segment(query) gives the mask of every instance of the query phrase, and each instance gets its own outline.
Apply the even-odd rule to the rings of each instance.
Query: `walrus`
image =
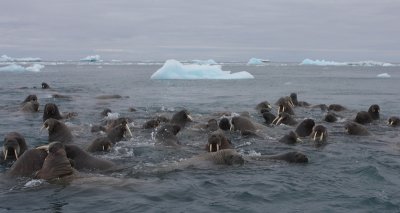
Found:
[[[65,147],[66,156],[73,161],[73,168],[77,169],[78,171],[81,170],[105,170],[110,169],[110,168],[115,166],[116,165],[112,162],[104,159],[97,158],[93,156],[90,155],[90,154],[79,147],[75,145],[71,144],[66,144]]]
[[[256,160],[281,160],[285,161],[289,163],[308,163],[308,157],[304,154],[300,152],[288,152],[286,153],[279,154],[273,155],[267,155],[257,156],[251,157],[251,159]]]
[[[310,135],[311,140],[315,142],[316,145],[320,145],[324,144],[327,140],[328,134],[327,128],[325,126],[321,125],[318,125],[314,126],[311,134]]]
[[[111,141],[108,137],[99,137],[101,138],[97,138],[91,142],[91,143],[86,149],[86,151],[91,152],[99,152],[110,151],[113,145]]]
[[[297,93],[291,93],[290,96],[291,100],[294,105],[294,106],[305,107],[309,107],[310,105],[309,103],[302,101],[298,101],[297,97]]]
[[[109,138],[111,142],[115,144],[117,142],[121,141],[125,134],[128,132],[131,137],[133,136],[131,131],[127,123],[127,120],[122,120],[122,122],[110,129],[108,129],[106,130],[107,136],[107,138]]]
[[[294,107],[295,106],[292,101],[292,99],[288,96],[283,97],[279,98],[275,104],[275,105],[279,106],[280,105],[286,105],[292,107]]]
[[[43,89],[50,89],[50,87],[46,82],[42,82],[41,87]]]
[[[394,127],[396,127],[400,125],[400,118],[396,116],[393,116],[389,118],[388,121],[388,125]]]
[[[77,113],[73,112],[66,113],[65,115],[61,115],[57,105],[53,103],[47,103],[44,108],[43,115],[43,122],[50,118],[53,118],[59,120],[64,119],[68,119],[77,116]]]
[[[73,142],[73,137],[71,132],[69,128],[63,123],[62,122],[52,118],[48,118],[44,123],[41,129],[41,132],[43,129],[47,129],[48,131],[48,136],[49,134],[48,140],[49,142],[58,141],[62,143],[69,143]]]
[[[331,123],[336,122],[337,120],[338,115],[332,112],[328,112],[328,114],[327,112],[324,118],[324,121]]]
[[[65,148],[63,144],[59,142],[53,142],[49,144],[48,149],[48,154],[45,159],[43,163],[42,168],[36,173],[35,178],[47,180],[51,180],[56,178],[60,178],[74,174],[73,173],[73,169],[71,165],[70,161],[67,157],[67,154]]]
[[[279,139],[279,142],[292,145],[298,143],[296,142],[301,142],[301,141],[298,136],[294,131],[290,131],[289,134],[284,135],[283,137]]]
[[[187,110],[181,110],[173,115],[170,121],[171,124],[178,125],[182,129],[184,128],[187,122],[189,122],[194,121]]]
[[[278,105],[278,114],[282,112],[285,112],[291,115],[295,115],[294,111],[291,105],[285,102]]]
[[[267,112],[271,111],[272,108],[269,102],[268,101],[264,101],[258,104],[257,105],[255,108],[256,110],[262,114],[264,112],[269,111]]]
[[[24,137],[20,134],[16,132],[10,132],[5,135],[2,147],[2,153],[1,159],[0,161],[5,160],[3,161],[10,160],[17,160],[27,149],[27,145]]]
[[[28,95],[25,99],[21,104],[21,111],[24,112],[38,112],[39,110],[39,106],[38,99],[36,95]]]
[[[225,131],[231,130],[232,126],[231,122],[228,118],[224,117],[222,118],[221,118],[218,124],[219,128]]]
[[[278,125],[282,124],[281,123],[286,125],[293,126],[297,124],[297,122],[290,114],[283,112],[279,113],[278,115],[272,123],[273,124]]]
[[[262,115],[264,119],[266,124],[268,125],[272,124],[272,123],[276,118],[276,116],[270,112],[265,112],[263,113],[262,114]]]
[[[181,129],[179,125],[169,124],[169,123],[160,127],[156,132],[155,137],[156,143],[165,145],[170,146],[178,146],[181,144],[176,136],[177,134]]]
[[[224,149],[232,149],[233,147],[231,143],[225,136],[223,131],[221,130],[216,130],[210,134],[208,138],[208,142],[206,146],[206,150],[209,152],[215,152]]]
[[[337,111],[343,111],[347,109],[347,108],[341,105],[337,104],[332,104],[328,106],[328,110]]]
[[[313,130],[313,128],[315,125],[315,123],[313,119],[305,119],[298,125],[295,131],[298,136],[301,137],[305,137],[310,135]]]
[[[169,119],[163,116],[159,115],[160,116],[156,116],[151,119],[147,121],[143,124],[142,128],[147,129],[153,129],[157,127],[162,123],[170,122],[169,121]]]
[[[350,122],[352,121],[345,123],[345,130],[348,134],[353,135],[365,136],[370,135],[369,131],[363,126],[355,122]]]
[[[374,120],[378,120],[380,116],[379,117],[380,108],[378,105],[374,104],[369,107],[368,112],[364,111],[362,111],[358,112],[354,121],[360,124],[365,124],[370,123]]]
[[[231,121],[233,128],[234,131],[240,131],[242,135],[251,135],[256,133],[257,129],[256,127],[251,120],[243,116],[234,116]]]
[[[47,157],[47,151],[46,151],[42,149],[30,149],[26,151],[18,158],[7,172],[7,174],[14,177],[17,176],[30,177],[34,177],[34,173],[41,169],[46,157]]]

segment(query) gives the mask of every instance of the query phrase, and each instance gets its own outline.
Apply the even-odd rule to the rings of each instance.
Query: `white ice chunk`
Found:
[[[394,66],[393,64],[384,62],[370,61],[349,62],[337,62],[333,61],[317,60],[305,59],[299,64],[302,65],[309,65],[328,66],[383,66],[385,67],[390,66]]]
[[[44,65],[40,64],[33,64],[32,66],[26,67],[26,68],[20,65],[15,64],[11,64],[3,67],[0,67],[0,71],[15,72],[22,72],[26,71],[35,72],[40,72],[40,70],[44,68]]]
[[[193,63],[201,65],[216,65],[217,63],[216,61],[212,59],[204,60],[200,60],[194,59],[196,60],[192,60]]]
[[[378,74],[377,77],[380,78],[390,78],[391,76],[387,73],[380,73],[382,74]]]
[[[99,62],[103,60],[100,60],[100,56],[98,55],[91,55],[89,56],[88,56],[84,58],[80,59],[80,61],[85,62]]]
[[[235,73],[231,73],[231,71],[225,71],[221,70],[221,65],[198,65],[196,64],[184,65],[178,61],[172,59],[166,61],[162,67],[152,74],[151,79],[252,79],[255,77],[248,72],[244,71]]]
[[[41,58],[28,57],[24,58],[13,58],[6,55],[2,55],[0,58],[0,62],[40,62],[41,60]]]
[[[263,65],[267,62],[271,62],[270,61],[265,59],[252,58],[248,61],[247,65]]]

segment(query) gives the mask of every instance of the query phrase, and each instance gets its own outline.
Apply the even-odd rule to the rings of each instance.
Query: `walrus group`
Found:
[[[231,139],[232,134],[240,134],[244,137],[252,137],[263,140],[265,136],[262,129],[272,130],[276,126],[284,125],[291,128],[286,134],[280,136],[279,142],[292,146],[298,143],[311,143],[317,147],[324,147],[329,141],[329,129],[323,124],[346,120],[343,124],[343,133],[350,135],[367,136],[371,134],[365,126],[381,119],[379,105],[373,104],[365,111],[361,111],[350,117],[345,117],[341,113],[349,110],[344,106],[338,104],[324,105],[326,104],[312,105],[303,101],[298,101],[296,92],[288,96],[282,97],[273,104],[264,101],[255,106],[256,115],[264,121],[263,123],[258,122],[247,112],[239,113],[226,112],[216,113],[208,116],[207,120],[195,120],[187,109],[176,112],[170,117],[159,115],[152,116],[139,126],[130,126],[135,118],[125,117],[104,120],[101,124],[91,126],[91,133],[102,132],[101,136],[97,137],[85,147],[78,146],[74,142],[74,137],[69,126],[64,123],[65,120],[73,119],[79,115],[75,113],[60,113],[58,106],[54,103],[47,103],[40,112],[40,105],[36,95],[28,95],[21,104],[20,111],[26,113],[42,113],[42,131],[48,131],[48,146],[30,147],[23,135],[18,129],[5,134],[0,155],[0,162],[8,168],[6,174],[8,178],[25,177],[43,179],[48,181],[71,176],[83,171],[112,171],[116,169],[124,169],[123,165],[118,165],[110,160],[92,155],[91,153],[106,153],[112,150],[117,143],[130,137],[136,137],[133,133],[139,129],[146,130],[150,129],[156,146],[162,146],[179,148],[186,145],[180,142],[178,133],[185,131],[188,127],[204,134],[204,144],[198,148],[205,152],[179,163],[181,167],[202,163],[229,165],[242,165],[250,161],[281,160],[290,163],[308,163],[309,159],[306,155],[300,152],[288,152],[271,155],[251,156],[245,156],[237,152],[235,144]],[[310,118],[298,119],[295,112],[300,108],[307,110],[320,109],[323,114],[323,120],[315,120]],[[387,126],[396,127],[400,125],[400,118],[392,115],[387,121]],[[107,108],[98,113],[104,117],[109,117],[113,110]],[[101,99],[114,98],[123,98],[120,96],[101,96]],[[51,89],[47,83],[42,83],[42,89]],[[56,98],[69,98],[59,94]]]

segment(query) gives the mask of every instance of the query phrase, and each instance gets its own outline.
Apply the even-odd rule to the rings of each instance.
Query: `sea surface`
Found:
[[[84,148],[100,134],[90,132],[90,126],[100,124],[103,118],[99,115],[103,109],[109,108],[120,116],[132,118],[133,137],[117,143],[109,153],[100,153],[95,156],[113,161],[125,169],[109,173],[87,172],[77,174],[73,181],[54,183],[26,178],[6,178],[7,166],[0,166],[0,212],[400,212],[400,128],[387,127],[387,118],[400,115],[400,67],[365,66],[302,66],[295,64],[276,63],[263,66],[249,66],[242,64],[223,64],[222,69],[234,72],[247,71],[256,78],[245,80],[151,80],[150,76],[163,64],[109,64],[49,63],[39,72],[0,72],[0,133],[2,137],[8,132],[17,131],[25,137],[30,149],[47,143],[47,132],[41,132],[43,107],[47,103],[57,103],[61,112],[76,112],[79,116],[65,121],[74,134],[74,143]],[[309,164],[293,164],[277,161],[247,161],[243,166],[211,166],[207,168],[187,168],[162,172],[158,170],[205,152],[208,132],[197,128],[211,118],[218,118],[221,112],[249,113],[253,122],[260,123],[262,138],[244,137],[234,132],[229,135],[236,150],[244,156],[254,156],[296,151],[306,154],[309,158]],[[284,145],[277,140],[296,127],[263,125],[263,118],[254,108],[259,102],[268,101],[272,104],[282,96],[286,96],[295,91],[300,101],[306,101],[312,104],[341,104],[347,107],[347,111],[338,113],[344,118],[335,123],[322,122],[325,112],[318,108],[295,107],[296,118],[299,122],[306,118],[311,118],[328,128],[328,142],[326,146],[316,148],[307,137],[298,145]],[[140,129],[143,123],[156,115],[169,116],[182,109],[187,109],[195,120],[177,135],[182,144],[180,148],[157,146],[152,136],[154,131]],[[353,119],[358,111],[366,111],[371,104],[381,105],[380,119],[366,126],[372,136],[348,136],[343,127],[346,121]],[[40,105],[40,113],[29,114],[20,112],[20,103],[30,94],[37,94]],[[95,96],[120,94],[120,99],[99,100]],[[40,88],[42,82],[47,82],[52,88],[46,91]],[[53,94],[69,95],[69,99],[53,98]],[[391,78],[377,78],[380,73],[388,73]]]

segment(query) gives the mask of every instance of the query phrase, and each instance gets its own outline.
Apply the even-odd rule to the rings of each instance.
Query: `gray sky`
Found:
[[[36,0],[2,0],[0,4],[0,55],[5,54],[12,57],[40,57],[45,60],[78,60],[88,55],[98,54],[105,60],[117,59],[134,61],[139,60],[164,60],[173,58],[180,60],[203,59],[213,59],[217,61],[246,61],[252,57],[282,61],[301,61],[306,58],[346,61],[373,60],[391,62],[400,62],[400,0],[219,0]]]

